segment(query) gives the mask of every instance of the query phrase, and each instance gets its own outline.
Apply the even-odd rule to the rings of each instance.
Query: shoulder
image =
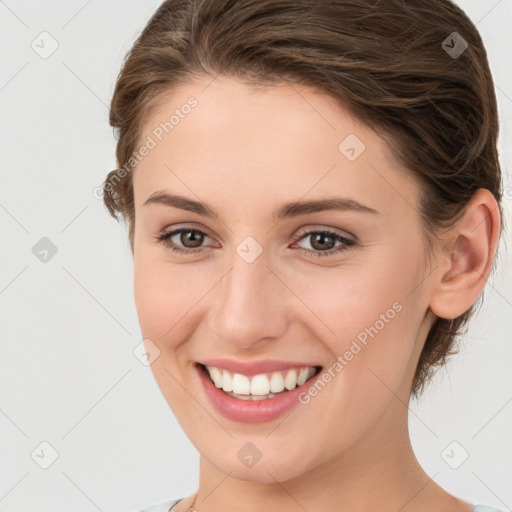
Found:
[[[180,501],[180,499],[175,499],[177,500],[172,500],[161,503],[154,505],[153,505],[142,510],[139,512],[168,512],[170,508]],[[481,512],[485,512],[487,511],[483,511]]]
[[[472,512],[509,512],[502,509],[499,509],[484,505],[480,504],[476,504]]]

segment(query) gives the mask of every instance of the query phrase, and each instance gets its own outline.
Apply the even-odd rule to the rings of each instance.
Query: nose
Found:
[[[211,298],[213,304],[208,314],[208,325],[212,331],[221,337],[224,342],[232,345],[239,349],[253,349],[258,348],[271,341],[283,336],[288,327],[290,298],[286,296],[289,292],[283,283],[270,268],[268,259],[264,252],[254,261],[250,263],[246,261],[235,252],[230,261],[230,269],[217,285]]]

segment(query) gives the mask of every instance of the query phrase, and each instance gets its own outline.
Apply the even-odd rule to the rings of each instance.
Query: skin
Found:
[[[200,481],[194,508],[202,512],[330,510],[363,511],[371,510],[471,512],[473,505],[448,494],[422,470],[411,447],[407,419],[412,378],[426,335],[436,316],[453,319],[475,303],[490,272],[498,238],[499,216],[493,196],[481,188],[455,227],[443,234],[429,262],[418,215],[420,188],[409,172],[395,161],[382,138],[349,114],[340,102],[308,87],[283,84],[255,87],[225,76],[199,77],[163,96],[145,124],[141,141],[193,95],[199,103],[139,163],[133,175],[136,219],[134,241],[134,293],[142,334],[161,350],[151,367],[164,396],[188,437],[200,453]],[[375,323],[396,302],[403,308],[307,405],[299,405],[289,415],[270,422],[252,424],[228,420],[215,411],[205,395],[192,364],[206,357],[296,360],[329,368],[363,330]],[[275,222],[271,213],[288,201],[319,199],[331,195],[348,197],[377,210],[378,214],[355,211],[322,211]],[[155,239],[160,233],[184,226],[206,232],[201,253],[180,255]],[[321,252],[310,234],[295,242],[295,236],[321,227],[357,239],[357,244],[331,256],[313,257],[310,253]],[[143,204],[157,190],[206,202],[219,213],[217,220],[163,204]],[[367,146],[357,159],[350,162],[337,147],[352,132]],[[264,252],[249,264],[235,250],[248,235],[256,239]],[[250,469],[240,462],[236,453],[249,441],[261,451],[263,457]],[[196,494],[183,499],[172,511],[188,511]],[[172,238],[177,247],[188,248],[179,235]],[[341,244],[331,241],[332,251]]]

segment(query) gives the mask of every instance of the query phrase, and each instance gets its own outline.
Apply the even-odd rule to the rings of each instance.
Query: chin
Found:
[[[252,438],[235,437],[222,444],[218,443],[216,448],[212,450],[212,444],[202,446],[204,439],[203,435],[199,434],[200,442],[196,447],[204,459],[218,470],[223,473],[239,480],[269,484],[273,484],[294,479],[313,469],[314,465],[312,460],[305,458],[303,450],[294,448],[293,443],[286,447],[283,454],[272,447],[272,443],[266,442],[267,447],[259,450],[255,446],[261,446],[264,442],[258,444],[258,438]],[[258,454],[262,457],[251,465],[251,460],[244,461],[244,456],[250,453]],[[310,453],[315,452],[310,445]]]

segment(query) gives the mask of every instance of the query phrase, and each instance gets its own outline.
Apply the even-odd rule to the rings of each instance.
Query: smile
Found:
[[[221,367],[196,363],[197,372],[207,399],[216,411],[232,421],[250,423],[255,423],[275,420],[299,405],[299,396],[321,376],[321,366],[295,366],[291,368],[264,373],[255,373],[251,375],[233,372]]]
[[[262,373],[251,377],[240,373],[233,373],[225,369],[212,366],[205,366],[206,370],[215,386],[230,395],[243,400],[260,400],[272,398],[278,394],[283,392],[290,391],[303,384],[316,373],[317,369],[313,366],[307,367],[289,369],[285,371],[278,371],[270,373]]]

